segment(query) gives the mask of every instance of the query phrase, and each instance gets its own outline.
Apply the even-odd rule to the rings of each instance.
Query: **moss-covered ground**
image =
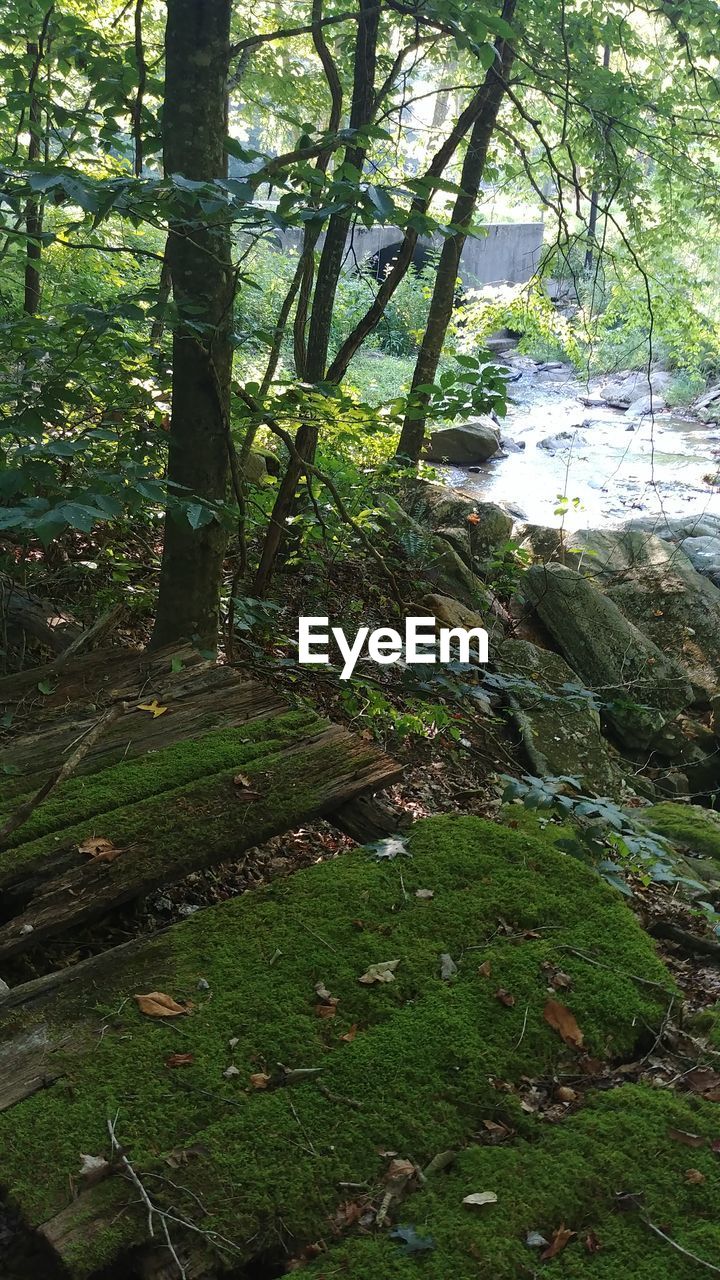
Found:
[[[644,1270],[620,1267],[625,1227],[612,1208],[615,1191],[644,1189],[655,1212],[703,1256],[709,1247],[711,1183],[685,1187],[685,1167],[714,1168],[704,1152],[686,1149],[667,1138],[667,1126],[710,1132],[709,1107],[624,1089],[552,1131],[523,1110],[515,1085],[553,1073],[578,1075],[578,1052],[566,1046],[542,1015],[548,995],[545,962],[561,966],[572,980],[561,999],[573,1012],[591,1055],[625,1058],[652,1042],[669,1000],[670,979],[629,909],[590,870],[541,841],[469,816],[433,818],[415,826],[408,841],[412,856],[379,863],[364,849],[203,913],[172,929],[137,957],[20,1015],[8,1014],[6,1034],[28,1030],[39,1020],[71,1039],[52,1059],[65,1070],[63,1079],[0,1116],[0,1178],[31,1223],[42,1223],[65,1206],[83,1154],[108,1154],[107,1117],[118,1112],[117,1136],[158,1196],[237,1243],[240,1258],[293,1249],[330,1233],[329,1220],[347,1194],[342,1181],[380,1186],[390,1150],[424,1165],[447,1147],[467,1148],[456,1170],[401,1209],[399,1219],[430,1224],[439,1246],[425,1257],[405,1259],[391,1241],[354,1241],[318,1274],[384,1277],[419,1270],[432,1277],[533,1275],[538,1259],[517,1240],[520,1230],[552,1231],[563,1217],[576,1230],[595,1211],[609,1247],[586,1263],[578,1247],[563,1255],[607,1280],[645,1276],[686,1277],[642,1229],[634,1247]],[[118,1213],[133,1197],[122,1178],[110,1177],[77,1203],[78,1221],[102,1211],[105,1225],[92,1237],[82,1229],[65,1255],[74,1277],[86,1276],[144,1233],[145,1217],[137,1208]],[[195,1004],[191,1015],[167,1022],[143,1017],[131,997],[154,989]],[[276,1071],[278,1062],[291,1069],[319,1067],[328,1096],[311,1080],[274,1089],[251,1088],[251,1074]],[[519,1135],[510,1145],[490,1149],[471,1145],[487,1119],[509,1124]],[[496,1190],[500,1201],[476,1218],[457,1206],[457,1192]],[[370,986],[358,982],[371,964],[399,959],[394,982]],[[318,981],[339,1001],[333,1018],[318,1017]],[[167,1168],[167,1153],[198,1146],[179,1168]],[[172,1053],[192,1054],[192,1064],[178,1069],[164,1065]],[[458,969],[449,980],[441,977],[441,954],[451,955]],[[586,1275],[558,1259],[558,1275]],[[513,996],[512,1006],[497,997],[499,989]],[[417,898],[416,889],[433,890],[433,898]],[[479,1257],[467,1252],[477,1233]],[[166,1188],[166,1177],[188,1192]]]

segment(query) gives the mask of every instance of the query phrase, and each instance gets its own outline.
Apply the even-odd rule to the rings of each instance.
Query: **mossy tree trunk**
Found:
[[[460,183],[461,190],[456,199],[451,220],[456,230],[444,240],[423,340],[414,371],[410,397],[411,410],[405,418],[397,450],[397,456],[412,463],[417,463],[423,443],[427,416],[428,393],[418,389],[434,382],[453,308],[461,254],[475,213],[480,185],[514,54],[512,42],[499,39],[496,45],[496,61],[489,67],[484,84],[483,104],[473,127],[463,165]],[[502,11],[504,22],[512,21],[517,0],[505,0]]]
[[[183,192],[183,210],[170,219],[167,258],[177,310],[173,341],[172,409],[167,476],[170,490],[153,646],[157,647],[182,638],[193,639],[203,647],[214,648],[217,637],[219,595],[227,534],[216,518],[194,529],[185,513],[172,510],[172,494],[210,504],[225,499],[228,480],[228,430],[233,284],[229,225],[221,218],[214,220],[193,209],[191,192]],[[163,119],[165,173],[203,182],[225,176],[226,91],[229,55],[230,0],[167,0],[166,79]]]

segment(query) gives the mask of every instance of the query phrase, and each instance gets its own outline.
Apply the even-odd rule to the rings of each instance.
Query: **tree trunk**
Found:
[[[590,203],[590,211],[588,225],[587,244],[584,263],[584,270],[588,276],[592,274],[594,263],[594,256],[597,245],[597,225],[599,210],[599,192],[594,182]],[[610,68],[611,52],[611,46],[607,41],[604,46],[603,57],[603,66],[606,70]]]
[[[228,445],[233,285],[229,226],[222,222],[213,223],[191,209],[188,215],[170,221],[167,255],[178,316],[173,336],[172,410],[167,477],[171,493],[212,503],[226,498],[228,478]],[[231,0],[168,0],[164,121],[164,171],[202,182],[225,176],[226,91]],[[187,637],[210,650],[217,644],[219,595],[227,533],[216,519],[193,529],[186,515],[167,510],[165,534],[153,648]]]
[[[504,94],[506,81],[514,58],[514,51],[508,40],[496,43],[497,60],[489,69],[485,78],[483,106],[474,124],[463,165],[460,183],[461,190],[455,202],[451,222],[458,229],[444,240],[423,340],[415,367],[409,401],[413,411],[405,417],[396,456],[417,464],[424,439],[428,394],[416,389],[434,381],[452,313],[461,255],[474,214],[489,147]],[[505,0],[502,16],[506,22],[512,19],[516,0]]]
[[[308,334],[305,379],[310,382],[321,381],[325,376],[333,310],[347,236],[351,223],[351,212],[341,211],[330,218],[321,255]],[[353,92],[349,124],[351,129],[361,129],[371,122],[374,105],[374,88],[379,15],[377,0],[359,0],[358,28],[355,55]],[[360,181],[367,150],[366,143],[352,143],[344,153],[344,165],[356,169]]]
[[[296,362],[301,359],[304,367],[296,372],[308,382],[320,382],[325,377],[333,310],[347,236],[351,223],[351,213],[340,212],[330,217],[319,263],[306,347],[302,330],[307,294],[312,282],[312,256],[317,235],[314,231],[307,231],[303,248],[304,272],[294,334]],[[290,458],[276,498],[254,584],[254,591],[260,598],[264,595],[285,535],[286,523],[294,508],[295,494],[303,471],[302,462],[314,460],[318,437],[318,427],[313,423],[304,423],[298,430],[295,440],[296,456]],[[359,0],[358,28],[355,55],[353,93],[349,124],[351,129],[359,129],[371,122],[374,106],[374,89],[379,13],[378,0]],[[345,150],[343,163],[355,169],[361,175],[367,148],[365,143],[353,143]],[[338,99],[333,95],[334,107]]]

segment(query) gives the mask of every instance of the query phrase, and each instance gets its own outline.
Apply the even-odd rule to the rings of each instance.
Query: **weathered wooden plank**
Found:
[[[287,705],[281,697],[260,682],[240,678],[227,667],[212,667],[209,671],[198,674],[196,682],[154,684],[140,696],[143,702],[165,702],[168,711],[157,717],[139,710],[134,700],[128,703],[128,711],[111,725],[81,763],[76,776],[88,774],[119,760],[123,760],[160,749],[185,738],[195,737],[221,726],[239,725],[248,720],[279,713]],[[3,787],[1,806],[4,813],[11,798],[35,789],[97,721],[95,713],[81,718],[65,717],[55,725],[25,736],[0,753],[0,765],[9,764],[16,772],[10,773]]]
[[[164,884],[173,883],[192,871],[234,855],[302,822],[326,814],[357,795],[388,784],[400,776],[398,765],[343,729],[298,712],[257,722],[270,744],[270,752],[247,761],[238,756],[251,788],[234,783],[238,764],[124,807],[112,809],[60,832],[15,847],[0,855],[6,922],[0,929],[0,961],[41,944],[44,940],[71,927],[97,919],[109,911]],[[91,836],[103,837],[122,852],[112,861],[88,858],[77,847]]]

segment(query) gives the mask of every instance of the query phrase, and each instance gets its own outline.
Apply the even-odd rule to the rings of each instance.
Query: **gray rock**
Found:
[[[391,495],[380,495],[379,502],[383,510],[380,520],[387,533],[395,538],[408,560],[417,566],[420,576],[435,587],[438,592],[457,599],[467,606],[476,606],[485,601],[487,593],[480,579],[475,575],[457,552],[444,538],[429,532],[408,514]]]
[[[693,408],[695,413],[700,420],[707,423],[713,423],[720,422],[720,384],[708,388],[694,403]]]
[[[495,423],[488,414],[461,425],[456,425],[438,429],[432,432],[425,446],[425,456],[429,461],[444,462],[459,465],[467,465],[481,463],[487,461],[497,453],[500,447],[500,433]]]
[[[510,713],[521,733],[532,771],[539,776],[573,775],[582,778],[583,789],[595,794],[619,799],[628,789],[622,772],[609,745],[601,735],[600,717],[591,694],[578,680],[576,675],[560,656],[522,640],[506,640],[495,654],[494,665],[500,673],[516,681],[507,691]]]
[[[684,538],[680,543],[680,547],[697,571],[710,577],[715,581],[720,575],[720,536],[693,536]],[[718,641],[720,645],[720,636]]]
[[[560,538],[559,531],[529,525],[524,532],[526,541],[542,560],[557,559],[591,577],[631,622],[661,649],[676,664],[681,662],[692,683],[695,699],[705,705],[720,685],[720,592],[708,578],[698,573],[682,549],[640,529],[606,530],[580,530]]]
[[[636,627],[602,591],[575,569],[556,563],[531,566],[523,578],[524,592],[570,665],[602,700],[604,715],[624,744],[632,748],[649,746],[666,723],[692,701],[693,693],[687,674]]]
[[[652,392],[653,398],[666,392],[672,382],[672,374],[659,370],[653,370],[648,377],[647,370],[641,371],[627,371],[604,385],[600,392],[606,404],[617,408],[626,409]]]
[[[639,419],[652,414],[657,414],[666,407],[666,402],[662,395],[648,394],[642,396],[632,402],[627,410],[627,417],[633,419]]]
[[[471,494],[444,485],[422,480],[413,480],[402,491],[403,506],[418,523],[444,537],[472,568],[485,568],[496,550],[505,544],[512,534],[513,518],[499,505],[477,499]]]
[[[563,430],[538,442],[537,447],[542,449],[552,454],[557,452],[568,451],[580,443],[580,438],[577,431]]]

